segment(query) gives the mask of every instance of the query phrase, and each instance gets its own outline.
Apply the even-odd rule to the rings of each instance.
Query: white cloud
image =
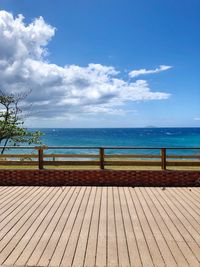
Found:
[[[194,120],[196,121],[200,121],[200,117],[195,117]]]
[[[132,78],[142,75],[151,74],[160,73],[160,72],[168,70],[172,68],[172,66],[160,65],[159,68],[158,68],[151,70],[142,69],[138,70],[134,70],[130,72],[129,71],[129,76]]]
[[[15,18],[12,14],[5,11],[0,11],[0,73],[1,89],[10,92],[19,92],[27,89],[31,91],[26,104],[32,103],[32,114],[36,117],[45,117],[54,118],[72,116],[79,114],[103,113],[116,114],[123,113],[124,104],[130,101],[143,101],[167,99],[170,95],[164,92],[153,92],[146,80],[138,80],[131,82],[120,77],[120,73],[112,66],[106,66],[99,64],[90,64],[84,67],[73,65],[60,66],[48,62],[46,58],[48,54],[47,45],[55,33],[55,28],[47,24],[42,17],[35,19],[31,24],[25,24],[23,16],[19,15]],[[158,72],[171,67],[161,65],[159,69],[153,70],[153,73]],[[134,77],[139,75],[131,75]]]

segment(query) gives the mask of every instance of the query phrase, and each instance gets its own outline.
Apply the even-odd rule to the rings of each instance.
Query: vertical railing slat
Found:
[[[162,170],[166,170],[166,148],[161,148],[161,166]]]
[[[40,170],[44,169],[43,160],[43,149],[44,148],[40,147],[38,149],[38,164],[39,170]]]
[[[100,165],[100,169],[103,170],[104,168],[104,148],[99,148],[99,153]]]

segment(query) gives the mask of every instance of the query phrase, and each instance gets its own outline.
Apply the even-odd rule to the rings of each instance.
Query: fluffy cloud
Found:
[[[112,66],[104,66],[100,64],[90,64],[84,67],[73,65],[59,66],[55,64],[49,63],[46,59],[48,55],[47,46],[49,42],[55,33],[55,28],[47,24],[42,17],[35,19],[31,24],[25,24],[23,16],[19,14],[16,18],[12,14],[5,11],[0,11],[0,73],[1,89],[7,92],[18,92],[31,89],[31,93],[27,99],[26,105],[32,103],[32,114],[36,117],[64,117],[68,114],[79,114],[104,113],[117,114],[123,111],[124,104],[130,101],[142,101],[168,99],[170,95],[164,92],[154,92],[149,88],[149,84],[144,80],[136,80],[131,82],[120,77],[120,73]],[[168,66],[160,66],[160,69],[146,71],[148,70],[133,71],[129,73],[132,78],[145,73],[156,73],[171,68]]]
[[[172,66],[160,65],[159,68],[158,68],[151,70],[142,69],[138,70],[134,70],[130,72],[129,71],[129,76],[132,78],[142,75],[151,74],[160,73],[160,72],[168,70],[172,68]]]

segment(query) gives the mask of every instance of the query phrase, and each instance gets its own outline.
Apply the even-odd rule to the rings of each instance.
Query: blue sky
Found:
[[[103,0],[99,1],[93,0],[62,0],[58,1],[48,0],[1,0],[0,9],[13,16],[11,20],[8,15],[2,15],[2,19],[7,28],[12,21],[12,29],[15,33],[15,40],[20,36],[18,41],[23,43],[28,53],[22,55],[22,48],[19,44],[19,52],[15,46],[5,46],[7,39],[3,40],[7,31],[5,27],[0,43],[0,53],[11,55],[12,50],[12,71],[14,63],[20,67],[12,73],[12,80],[16,81],[11,87],[6,74],[11,67],[9,64],[2,75],[4,91],[12,89],[16,91],[26,86],[32,89],[32,95],[27,100],[27,104],[31,102],[34,116],[30,117],[26,122],[27,126],[60,127],[143,127],[151,125],[156,126],[200,126],[200,109],[199,105],[200,93],[200,37],[199,33],[200,25],[200,0],[181,1],[143,0],[138,1],[130,0]],[[41,33],[34,41],[30,38],[34,35],[27,34],[26,39],[20,32],[23,28],[14,22],[18,14],[23,14],[24,20],[20,22],[25,29],[32,23],[35,18],[42,16],[43,22],[34,25],[36,31]],[[35,42],[39,49],[48,50],[48,54],[44,51],[40,53],[31,51],[33,47],[30,42]],[[29,73],[34,72],[29,78],[19,77],[20,68]],[[137,75],[131,76],[131,71],[140,71]],[[1,57],[3,61],[11,62],[10,58]],[[47,85],[45,78],[53,83]],[[161,66],[169,67],[163,71]],[[87,64],[93,64],[90,68]],[[42,70],[37,74],[38,69]],[[46,27],[46,31],[41,31]]]

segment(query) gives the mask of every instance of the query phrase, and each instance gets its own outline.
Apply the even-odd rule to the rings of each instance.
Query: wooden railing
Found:
[[[102,170],[106,167],[112,167],[116,166],[125,167],[159,167],[164,170],[171,166],[184,167],[200,167],[200,148],[178,148],[138,147],[95,147],[79,146],[73,147],[67,146],[57,147],[53,146],[49,147],[45,146],[33,147],[7,147],[7,153],[0,155],[0,167],[8,166],[6,167],[19,166],[35,166],[40,169],[44,169],[44,167],[52,166],[56,167],[63,166],[97,166]],[[24,150],[32,152],[22,154],[13,152],[17,150],[24,151]],[[58,153],[59,150],[64,150],[64,153]],[[185,153],[174,153],[179,151],[184,151]],[[74,151],[77,153],[67,153],[70,151]],[[53,150],[57,152],[48,153]],[[80,151],[85,151],[85,153],[80,153]],[[151,150],[151,154],[147,152]],[[125,153],[119,153],[123,151]]]

